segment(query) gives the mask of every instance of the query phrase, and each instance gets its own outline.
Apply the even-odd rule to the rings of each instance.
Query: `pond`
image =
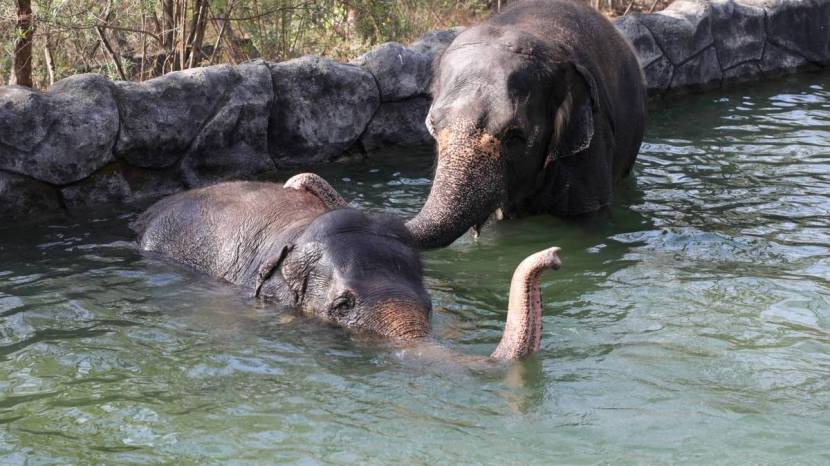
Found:
[[[454,463],[821,463],[830,461],[827,439],[830,432],[830,74],[810,74],[719,93],[680,97],[653,103],[648,133],[633,177],[621,187],[612,211],[590,221],[573,222],[541,217],[490,225],[477,242],[466,236],[447,249],[425,253],[426,279],[436,310],[432,324],[438,341],[462,353],[489,354],[498,342],[505,319],[509,281],[514,267],[529,253],[555,244],[562,247],[563,269],[544,275],[544,331],[540,355],[501,371],[479,372],[453,365],[425,364],[414,357],[243,297],[235,289],[161,259],[141,257],[126,225],[135,213],[104,211],[38,228],[5,226],[0,231],[0,464],[173,463],[298,463],[417,464]],[[432,162],[429,154],[404,155],[390,150],[368,163],[335,164],[318,171],[359,207],[413,215],[426,198]]]

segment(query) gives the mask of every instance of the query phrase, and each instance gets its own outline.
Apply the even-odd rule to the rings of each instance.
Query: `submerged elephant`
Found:
[[[406,224],[421,248],[446,247],[470,228],[478,229],[494,212],[512,217],[541,212],[570,217],[597,211],[609,205],[615,182],[630,173],[642,140],[646,113],[646,90],[642,72],[633,49],[602,14],[578,0],[535,0],[516,3],[497,16],[458,35],[436,62],[433,80],[433,101],[425,124],[438,143],[437,167],[430,194],[420,213]]]
[[[349,207],[339,194],[321,178],[312,174],[301,174],[290,179],[284,185],[256,182],[228,182],[173,195],[154,204],[131,225],[139,236],[139,245],[142,250],[161,253],[198,270],[251,290],[254,295],[289,305],[307,314],[359,331],[364,331],[408,342],[420,340],[430,333],[431,300],[422,283],[422,264],[410,234],[401,221],[389,215],[369,215]],[[538,280],[543,269],[559,267],[558,248],[552,248],[532,255],[519,265],[513,278],[507,324],[502,340],[492,357],[496,359],[514,359],[538,351],[541,335],[541,297]]]

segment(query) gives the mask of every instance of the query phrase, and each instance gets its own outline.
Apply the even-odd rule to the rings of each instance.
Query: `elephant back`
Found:
[[[195,269],[240,285],[246,284],[250,279],[258,257],[282,246],[300,233],[312,221],[329,210],[319,198],[307,192],[283,188],[281,184],[258,182],[228,182],[175,194],[159,201],[138,217],[131,225],[138,235],[140,249],[163,254]]]

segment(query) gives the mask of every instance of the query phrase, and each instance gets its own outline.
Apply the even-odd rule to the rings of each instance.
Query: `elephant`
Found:
[[[609,205],[615,184],[630,173],[643,138],[646,116],[646,88],[643,73],[633,48],[605,17],[580,0],[533,0],[518,2],[488,20],[461,32],[435,61],[431,91],[433,99],[425,124],[437,143],[437,160],[432,187],[422,210],[406,223],[420,249],[445,247],[471,228],[477,232],[493,213],[498,219],[545,213],[565,217],[576,217],[600,211]]]
[[[283,184],[246,181],[225,182],[172,195],[155,203],[131,223],[141,250],[166,256],[197,270],[249,290],[254,297],[287,305],[307,315],[362,333],[374,334],[404,344],[423,342],[430,333],[431,299],[423,285],[423,270],[419,252],[403,222],[396,217],[384,214],[367,214],[351,207],[325,180],[315,174],[305,173],[293,177]],[[560,267],[558,248],[551,248],[529,256],[516,270],[511,287],[507,322],[501,342],[491,356],[491,360],[517,359],[539,351],[541,332],[541,294],[538,281],[542,270]]]

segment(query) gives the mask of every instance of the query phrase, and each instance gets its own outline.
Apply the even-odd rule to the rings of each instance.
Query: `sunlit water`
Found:
[[[291,463],[424,464],[483,463],[824,463],[830,461],[830,75],[812,74],[724,93],[691,96],[655,103],[635,177],[622,186],[612,212],[586,223],[541,217],[492,225],[477,243],[467,236],[448,249],[425,254],[427,282],[436,311],[432,322],[437,341],[461,353],[488,354],[498,342],[505,315],[509,279],[515,265],[529,253],[554,244],[563,247],[563,270],[545,275],[545,315],[541,355],[521,364],[489,372],[431,363],[249,299],[238,290],[170,263],[138,254],[126,225],[134,212],[102,212],[37,228],[3,227],[0,237],[0,463]],[[392,150],[370,163],[339,164],[320,170],[356,206],[409,216],[417,211],[427,195],[432,161],[429,155],[403,157]]]

